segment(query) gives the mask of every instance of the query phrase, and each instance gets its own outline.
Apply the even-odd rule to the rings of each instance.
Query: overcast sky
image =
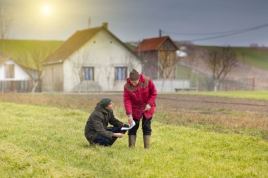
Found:
[[[109,30],[121,40],[124,42],[133,41],[140,41],[145,38],[158,37],[160,28],[162,32],[162,36],[168,35],[175,41],[192,41],[192,43],[200,45],[235,46],[248,46],[253,43],[262,46],[268,46],[268,0],[0,0],[2,6],[6,8],[13,19],[11,28],[8,34],[8,38],[13,39],[48,40],[65,40],[78,30],[82,30],[88,28],[88,18],[91,18],[90,27],[94,27],[101,26],[103,22],[107,22]],[[233,32],[243,29],[235,34],[230,36],[226,33],[218,33],[221,32]],[[42,10],[46,6],[50,8],[47,14]],[[250,30],[241,34],[244,28]],[[254,30],[250,27],[261,27]],[[226,35],[225,37],[217,38],[215,37]],[[262,27],[260,25],[267,25]]]

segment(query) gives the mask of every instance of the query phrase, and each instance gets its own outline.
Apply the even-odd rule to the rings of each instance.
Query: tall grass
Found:
[[[117,140],[112,147],[90,147],[83,135],[84,126],[88,116],[95,106],[89,106],[87,112],[81,110],[62,107],[56,107],[42,105],[20,104],[4,102],[0,102],[1,115],[0,124],[0,177],[117,177],[268,177],[268,142],[256,137],[246,136],[234,134],[227,134],[203,131],[198,129],[181,126],[163,124],[153,120],[152,127],[153,131],[151,145],[150,150],[143,150],[142,135],[139,129],[136,149],[131,149],[127,147],[127,136]],[[123,116],[121,121],[127,121]],[[116,115],[120,120],[122,116]]]

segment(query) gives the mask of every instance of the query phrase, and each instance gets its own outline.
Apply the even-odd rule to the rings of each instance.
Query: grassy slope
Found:
[[[88,144],[83,135],[83,130],[88,114],[83,111],[33,105],[19,104],[0,102],[0,108],[1,112],[0,129],[0,177],[268,177],[268,142],[257,138],[238,135],[213,133],[185,127],[165,125],[157,122],[153,122],[153,133],[151,147],[149,150],[144,150],[142,143],[142,134],[140,129],[138,135],[137,146],[134,150],[127,147],[127,136],[120,139],[110,148],[98,147],[88,147]]]
[[[258,48],[242,47],[232,47],[232,51],[233,49],[237,54],[237,59],[241,62],[243,62],[243,58],[242,54],[244,54],[245,64],[251,66],[253,66],[259,69],[268,71],[268,49],[266,48],[262,48],[256,49]],[[191,86],[195,86],[199,79],[200,82],[201,80],[201,88],[206,88],[208,87],[207,83],[212,82],[211,77],[209,77],[203,74],[199,73],[195,73],[191,72],[191,69],[181,66],[177,66],[178,68],[177,73],[178,79],[190,79],[191,85]],[[199,48],[210,49],[215,49],[220,48],[222,47],[212,46],[198,46]],[[213,91],[213,88],[208,89]]]
[[[263,70],[268,70],[268,49],[266,48],[260,48],[242,47],[231,47],[237,54],[237,58],[239,61],[243,61],[243,57],[242,54],[244,54],[245,63],[248,65],[250,65]],[[214,49],[219,48],[221,47],[209,46],[197,46],[206,49]]]

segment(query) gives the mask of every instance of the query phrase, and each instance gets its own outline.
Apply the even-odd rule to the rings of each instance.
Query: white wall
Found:
[[[0,65],[0,80],[12,81],[13,80],[29,80],[30,77],[29,76],[20,66],[16,64],[13,60],[9,59],[9,60],[5,62],[1,67]],[[14,64],[14,78],[5,78],[5,69],[4,65],[6,64]]]
[[[91,82],[92,86],[96,87],[98,84],[100,91],[123,91],[123,85],[125,84],[125,80],[121,81],[114,81],[115,75],[115,67],[128,67],[127,78],[129,73],[134,67],[140,73],[142,67],[140,63],[138,58],[119,42],[104,30],[102,30],[83,46],[73,54],[68,59],[64,61],[63,67],[64,85],[63,87],[65,92],[70,92],[76,90],[83,89],[85,86],[90,87],[90,82],[86,82],[80,83],[78,75],[83,63],[83,66],[94,67],[95,82]],[[77,86],[82,84],[82,87]]]
[[[161,80],[153,80],[154,83],[156,88],[159,93],[164,92],[175,92],[176,87],[178,89],[184,90],[183,89],[187,90],[190,89],[190,82],[187,80],[165,80],[167,81]]]

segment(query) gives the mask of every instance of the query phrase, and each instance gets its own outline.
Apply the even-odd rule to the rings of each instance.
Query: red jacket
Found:
[[[133,118],[137,119],[141,119],[143,114],[146,118],[150,118],[153,116],[156,105],[157,90],[156,89],[154,84],[150,78],[146,76],[144,76],[140,74],[139,77],[139,83],[137,86],[133,86],[131,83],[129,78],[127,78],[127,82],[124,86],[124,94],[123,94],[125,110],[127,115],[132,114]],[[150,110],[145,112],[143,111],[145,108],[146,104],[150,104],[151,105],[151,109]]]

